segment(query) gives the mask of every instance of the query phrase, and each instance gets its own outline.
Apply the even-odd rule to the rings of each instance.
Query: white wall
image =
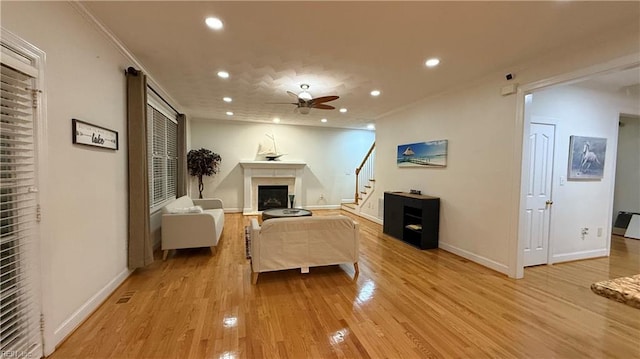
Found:
[[[127,152],[125,118],[125,79],[122,71],[128,64],[119,52],[66,2],[8,2],[2,1],[1,26],[46,52],[45,83],[47,131],[45,135],[49,146],[44,150],[49,171],[41,174],[47,187],[41,189],[44,202],[41,254],[43,258],[43,295],[45,318],[45,350],[48,354],[78,324],[129,274],[126,267],[127,223]],[[106,150],[71,144],[71,118],[76,118],[117,131],[119,135],[120,147],[118,151]]]
[[[500,85],[496,81],[455,94],[449,94],[431,99],[426,103],[390,116],[377,122],[376,189],[374,196],[379,197],[386,190],[400,190],[419,189],[424,194],[441,198],[440,233],[439,239],[440,247],[457,252],[463,251],[495,269],[505,272],[509,253],[505,242],[508,236],[508,222],[511,216],[508,199],[509,193],[504,190],[510,188],[513,179],[512,157],[515,104],[511,97],[502,97],[496,90]],[[396,164],[397,145],[441,139],[448,139],[447,168],[398,168]],[[377,208],[369,211],[371,215],[377,214]]]
[[[616,177],[612,223],[615,223],[617,213],[620,211],[640,213],[640,117],[621,116],[620,121],[622,125],[619,127],[618,138],[618,154],[616,170]]]
[[[593,34],[544,56],[528,59],[460,86],[455,89],[424,100],[386,116],[376,121],[377,132],[376,187],[373,198],[380,198],[386,190],[420,189],[423,193],[441,198],[440,247],[486,266],[514,277],[518,275],[518,263],[517,242],[523,124],[518,120],[517,107],[518,95],[500,96],[501,88],[508,84],[530,85],[551,78],[628,56],[639,57],[640,45],[637,41],[637,24],[619,24],[616,28]],[[448,165],[445,169],[397,168],[395,161],[397,145],[439,139],[449,139]],[[372,208],[363,210],[373,217],[377,214],[377,200]],[[515,81],[507,82],[504,78],[506,72],[515,73]]]
[[[618,123],[620,112],[640,113],[640,104],[637,97],[619,93],[605,92],[577,86],[560,86],[533,93],[531,103],[527,105],[526,111],[534,122],[548,122],[556,124],[552,195],[554,202],[551,217],[550,239],[551,243],[551,263],[607,255],[610,241],[613,188],[615,182]],[[567,178],[569,148],[571,135],[607,138],[607,144],[603,180],[571,180],[561,184],[560,177]],[[581,228],[589,228],[589,234],[582,239]],[[637,162],[638,152],[636,148],[635,157]]]
[[[220,173],[203,179],[204,185],[203,197],[214,197],[221,198],[226,209],[232,211],[243,210],[243,172],[239,162],[246,160],[265,160],[257,154],[260,144],[270,141],[265,134],[275,134],[278,152],[287,153],[279,159],[285,161],[302,161],[307,163],[302,180],[304,189],[301,199],[296,199],[297,205],[310,207],[339,206],[343,199],[353,199],[355,186],[355,177],[354,172],[375,139],[374,131],[329,128],[252,123],[235,123],[230,121],[202,120],[191,120],[190,125],[191,149],[206,148],[221,155],[222,159]],[[197,182],[192,176],[191,194],[194,199],[198,197]]]

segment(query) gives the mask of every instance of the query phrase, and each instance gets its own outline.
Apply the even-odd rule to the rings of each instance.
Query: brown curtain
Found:
[[[153,262],[153,248],[150,235],[150,209],[148,183],[147,138],[147,90],[146,75],[130,67],[126,72],[127,88],[127,111],[128,163],[129,214],[128,233],[128,269],[133,269],[146,266]]]
[[[177,139],[177,154],[178,158],[177,171],[176,197],[178,198],[187,194],[187,186],[188,174],[187,170],[186,131],[186,114],[178,114],[177,117],[178,124]]]

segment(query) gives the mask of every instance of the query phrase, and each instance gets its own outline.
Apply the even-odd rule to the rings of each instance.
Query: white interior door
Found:
[[[550,213],[552,205],[552,180],[555,126],[550,124],[530,123],[530,134],[527,140],[526,147],[528,159],[528,168],[523,179],[526,181],[526,205],[524,219],[525,232],[524,245],[524,266],[530,266],[548,263],[550,226]]]

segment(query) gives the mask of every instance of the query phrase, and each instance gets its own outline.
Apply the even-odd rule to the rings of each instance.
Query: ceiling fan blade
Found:
[[[293,97],[297,99],[298,99],[298,95],[290,91],[287,91],[288,94]]]
[[[310,106],[311,108],[320,109],[331,110],[336,108],[333,106],[328,105],[324,104],[312,104],[314,105]]]
[[[269,102],[264,104],[287,104],[298,105],[298,103],[277,103]]]
[[[313,104],[317,104],[326,102],[333,101],[339,98],[339,96],[323,96],[325,97],[321,97],[315,98],[309,101]]]

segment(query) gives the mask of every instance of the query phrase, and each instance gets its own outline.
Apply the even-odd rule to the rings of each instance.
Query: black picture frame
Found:
[[[118,132],[113,130],[112,130],[76,119],[72,119],[72,134],[73,144],[77,144],[91,146],[114,150],[119,150]]]

